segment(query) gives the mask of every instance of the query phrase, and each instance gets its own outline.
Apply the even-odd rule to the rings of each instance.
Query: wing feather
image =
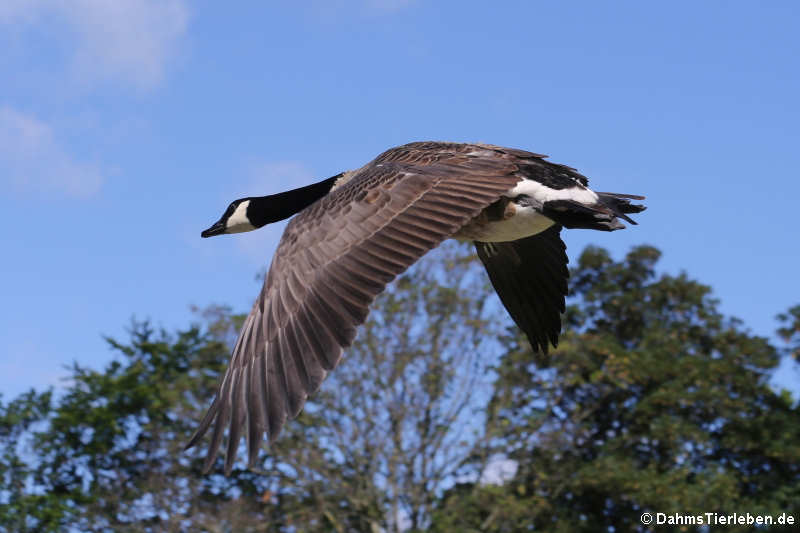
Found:
[[[249,415],[247,419],[247,427],[248,433],[247,437],[248,449],[248,466],[252,466],[257,459],[258,453],[263,436],[266,429],[266,412],[262,401],[254,401],[252,407],[249,411]],[[257,368],[261,361],[255,358],[249,361],[247,375],[248,375],[246,395],[247,398],[264,398],[264,392],[262,375]]]
[[[439,243],[449,237],[522,179],[518,164],[519,155],[499,148],[470,145],[418,143],[387,152],[356,173],[350,180],[298,214],[286,227],[260,294],[243,327],[215,399],[188,445],[193,446],[212,428],[204,470],[209,470],[216,460],[225,428],[230,432],[225,457],[225,473],[231,470],[244,425],[249,464],[255,462],[264,432],[273,442],[287,418],[297,416],[308,395],[316,391],[327,373],[338,364],[343,348],[352,344],[357,326],[365,320],[370,304],[389,282]]]
[[[560,314],[564,311],[568,276],[566,247],[560,237],[560,226],[553,226],[539,234],[515,241],[496,243],[475,242],[478,255],[485,267],[494,288],[510,315],[527,336],[533,348],[547,353],[549,343],[556,347],[561,327]]]
[[[232,402],[231,400],[229,435],[224,469],[226,476],[231,472],[236,450],[242,431],[242,427],[245,420],[245,388],[242,383],[244,375],[244,368],[240,367],[234,369],[231,390]]]

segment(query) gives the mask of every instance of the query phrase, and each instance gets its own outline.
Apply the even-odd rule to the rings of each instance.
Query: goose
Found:
[[[315,392],[355,338],[357,326],[365,321],[371,303],[388,283],[448,237],[472,242],[504,307],[529,340],[532,348],[547,353],[548,345],[557,346],[567,291],[568,259],[560,234],[562,227],[615,231],[625,227],[619,219],[636,224],[628,215],[646,209],[630,200],[643,200],[644,196],[599,192],[588,189],[588,179],[570,167],[546,161],[546,156],[522,150],[478,143],[416,142],[389,149],[358,170],[343,172],[318,183],[268,196],[240,198],[231,203],[218,221],[200,234],[204,237],[250,231],[295,215],[285,228],[259,294],[242,327],[214,400],[185,448],[194,447],[211,428],[211,436],[202,471],[209,472],[218,455],[225,429],[229,431],[223,471],[230,474],[243,431],[247,443],[248,468],[254,465],[265,434],[272,444],[286,421],[298,415],[308,396]]]

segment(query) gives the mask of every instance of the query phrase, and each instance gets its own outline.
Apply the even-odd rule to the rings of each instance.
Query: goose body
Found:
[[[398,275],[446,238],[474,241],[478,254],[501,301],[535,348],[547,352],[548,344],[557,345],[567,288],[567,258],[560,234],[561,227],[611,231],[624,228],[619,218],[635,224],[627,215],[644,210],[644,206],[630,203],[644,197],[591,191],[586,178],[570,167],[547,162],[544,156],[521,150],[482,144],[416,142],[388,150],[358,170],[345,172],[309,186],[269,196],[234,200],[217,223],[202,233],[203,237],[252,230],[296,214],[285,229],[259,295],[242,328],[216,397],[186,448],[194,445],[211,429],[212,433],[204,468],[208,471],[216,458],[226,427],[229,431],[224,471],[230,471],[242,433],[245,429],[250,465],[255,461],[264,433],[273,441],[287,418],[297,416],[309,394],[316,392],[327,373],[337,365],[343,349],[351,344],[375,297]]]

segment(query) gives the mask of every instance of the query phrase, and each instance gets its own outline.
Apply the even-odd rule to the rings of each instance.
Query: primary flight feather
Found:
[[[229,429],[224,472],[230,473],[242,433],[246,438],[250,465],[254,463],[264,435],[274,441],[287,418],[295,417],[341,358],[343,348],[350,345],[369,311],[369,305],[391,280],[448,237],[473,241],[495,289],[508,312],[536,350],[548,351],[548,344],[557,345],[567,288],[568,261],[560,234],[561,227],[611,231],[624,228],[619,219],[635,224],[627,215],[644,211],[644,206],[630,202],[643,196],[595,192],[588,188],[587,179],[572,168],[546,161],[544,156],[521,150],[483,144],[416,142],[388,150],[360,169],[339,174],[315,184],[270,196],[241,198],[231,203],[218,222],[202,233],[203,237],[253,230],[296,214],[285,229],[259,295],[242,328],[214,400],[186,448],[192,447],[211,429],[211,438],[203,470],[209,471],[218,454],[224,431]]]

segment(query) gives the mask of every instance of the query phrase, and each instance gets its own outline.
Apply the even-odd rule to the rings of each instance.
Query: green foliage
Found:
[[[448,245],[436,250],[435,260],[419,263],[412,271],[400,277],[376,303],[355,344],[346,351],[339,367],[331,373],[319,392],[310,398],[299,423],[290,423],[272,450],[293,474],[281,480],[281,493],[291,494],[298,504],[291,513],[293,523],[302,524],[302,531],[399,531],[401,527],[424,528],[435,500],[468,457],[482,425],[481,411],[489,396],[488,367],[493,359],[486,339],[494,339],[500,323],[484,304],[486,281],[470,250],[462,246]]]
[[[115,358],[100,372],[73,364],[68,387],[57,393],[32,391],[0,405],[0,531],[279,531],[283,532],[474,531],[639,531],[642,511],[684,514],[746,512],[759,514],[800,513],[800,411],[789,393],[772,391],[767,380],[782,357],[800,352],[800,305],[779,316],[783,352],[720,313],[710,288],[683,275],[655,275],[659,252],[652,247],[636,247],[619,263],[601,249],[587,248],[572,273],[572,295],[560,348],[547,356],[532,353],[516,328],[501,330],[510,321],[489,293],[481,268],[465,247],[447,246],[397,280],[377,302],[358,339],[296,421],[290,422],[253,472],[238,462],[231,477],[222,477],[220,461],[208,477],[199,473],[204,450],[182,450],[212,397],[243,317],[217,306],[198,311],[204,324],[172,333],[154,330],[147,322],[133,322],[128,342],[107,339]],[[490,482],[501,463],[515,465],[516,472],[499,484]],[[693,527],[658,526],[659,531],[693,531]]]
[[[657,277],[654,269],[660,253],[652,247],[637,247],[622,262],[614,262],[605,250],[590,248],[583,253],[571,278],[574,301],[566,315],[569,327],[559,349],[548,356],[533,355],[519,338],[502,358],[487,430],[494,436],[492,451],[515,461],[518,467],[515,477],[499,488],[472,484],[457,487],[459,506],[451,502],[435,517],[441,531],[518,531],[532,529],[546,531],[642,530],[639,518],[643,511],[686,514],[746,512],[777,515],[784,511],[800,515],[800,413],[788,395],[772,391],[767,378],[779,362],[779,353],[766,339],[749,335],[738,320],[722,317],[709,287],[688,279],[686,275]],[[675,527],[675,531],[698,530],[691,526]],[[672,526],[659,526],[659,530],[670,531]]]
[[[27,528],[27,517],[37,509],[42,509],[41,520],[50,522],[64,511],[57,495],[30,491],[28,488],[34,472],[24,457],[24,449],[33,427],[45,420],[52,408],[52,393],[48,391],[44,393],[30,392],[21,395],[6,405],[0,404],[0,448],[2,455],[0,462],[0,476],[3,492],[7,492],[5,504],[0,509],[0,523],[11,531],[23,530]]]
[[[778,330],[778,333],[787,345],[789,353],[796,361],[800,362],[800,305],[796,305],[784,313],[779,314],[777,318],[782,325]]]
[[[203,523],[203,516],[213,516],[231,506],[236,492],[252,494],[261,489],[260,475],[243,471],[234,479],[199,476],[200,453],[184,454],[182,449],[207,399],[214,393],[217,376],[226,363],[229,347],[195,327],[170,335],[163,331],[157,333],[145,322],[133,322],[129,344],[107,339],[117,356],[102,372],[75,365],[71,369],[71,384],[55,402],[51,392],[25,394],[2,408],[3,474],[11,487],[9,500],[0,506],[0,523],[10,531],[63,531],[69,527],[85,530],[102,531],[180,530],[185,517],[197,517],[194,523]],[[223,327],[217,322],[211,329]]]
[[[295,422],[290,422],[255,472],[238,462],[231,477],[199,474],[204,449],[182,451],[214,393],[242,319],[223,307],[199,311],[207,325],[173,333],[153,330],[148,323],[133,323],[128,343],[107,339],[117,357],[101,372],[75,365],[70,369],[71,384],[60,397],[32,392],[2,407],[2,471],[11,497],[0,501],[0,531],[62,531],[68,528],[91,531],[361,531],[398,530],[400,517],[407,517],[412,525],[423,523],[440,487],[470,452],[464,427],[476,408],[472,395],[481,379],[489,396],[485,366],[479,363],[484,338],[494,338],[480,301],[485,292],[485,280],[465,247],[447,246],[437,252],[438,260],[423,263],[397,281],[377,303],[359,340]],[[213,472],[223,471],[219,462]]]

